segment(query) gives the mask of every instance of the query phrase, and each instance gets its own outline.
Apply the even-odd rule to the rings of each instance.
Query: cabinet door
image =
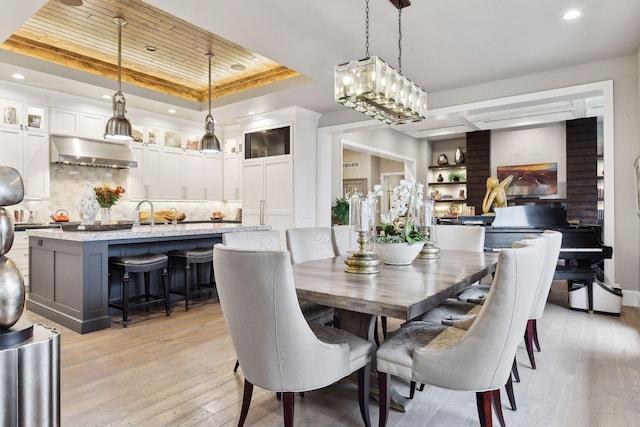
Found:
[[[239,200],[241,194],[240,187],[242,163],[242,155],[237,153],[229,155],[225,154],[223,164],[223,200]]]
[[[184,197],[191,200],[205,200],[205,195],[206,181],[210,179],[209,172],[204,169],[204,159],[201,153],[195,151],[187,150],[183,155],[183,173],[184,177],[183,181],[184,193]]]
[[[23,132],[18,129],[4,128],[0,128],[0,151],[2,154],[0,158],[0,165],[15,168],[24,178],[23,163]]]
[[[146,160],[144,154],[145,149],[143,145],[135,143],[131,143],[130,148],[135,158],[138,163],[138,167],[128,169],[128,175],[127,186],[125,195],[130,199],[143,199],[147,197],[145,174],[144,173],[146,166]]]
[[[169,199],[184,199],[184,188],[182,174],[182,151],[163,151],[161,156],[162,160],[162,172],[160,176],[162,197]]]
[[[78,115],[76,112],[55,108],[51,108],[51,125],[50,130],[51,134],[60,135],[66,135],[75,136],[78,132]]]
[[[152,145],[150,144],[145,147],[144,166],[144,180],[146,187],[146,198],[157,199],[162,197],[161,179],[162,161],[162,154],[159,145]]]
[[[79,126],[78,129],[78,135],[84,137],[95,139],[101,139],[104,137],[105,129],[105,120],[103,116],[88,114],[84,113],[80,113],[78,121]]]
[[[28,131],[24,133],[23,145],[24,143],[24,168],[25,196],[40,198],[49,196],[50,192],[50,170],[49,147],[49,138],[48,134],[35,131]]]
[[[203,173],[205,177],[204,181],[205,185],[205,200],[222,201],[223,199],[223,169],[222,158],[220,154],[213,154],[211,155],[205,155],[203,161],[204,168]]]
[[[245,162],[243,168],[243,194],[242,198],[243,202],[243,218],[247,215],[253,215],[260,214],[264,199],[264,162],[260,161],[254,161],[252,162]]]
[[[288,158],[280,160],[265,160],[264,167],[264,200],[266,200],[266,212],[283,214],[281,213],[291,214],[292,210],[293,202],[292,161]]]

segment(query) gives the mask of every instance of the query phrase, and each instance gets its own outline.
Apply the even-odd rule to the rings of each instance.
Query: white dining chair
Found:
[[[358,249],[357,236],[352,225],[335,225],[331,227],[332,245],[336,256],[345,256],[351,251]]]
[[[544,245],[526,245],[515,241],[514,248],[501,250],[491,290],[477,317],[468,330],[443,325],[439,323],[417,321],[406,324],[380,346],[376,353],[380,399],[380,426],[386,426],[389,409],[389,374],[400,377],[453,390],[470,391],[476,392],[477,407],[481,425],[492,425],[492,404],[501,423],[504,427],[499,388],[511,381],[510,371],[518,343],[526,326],[527,316],[541,276],[547,249]]]
[[[370,360],[373,349],[372,343],[343,330],[322,325],[310,325],[306,322],[298,304],[289,253],[283,250],[275,251],[252,251],[232,248],[219,244],[214,247],[215,271],[223,314],[237,355],[245,375],[243,401],[238,425],[243,427],[248,413],[254,385],[272,391],[282,394],[285,427],[293,425],[294,411],[294,393],[314,390],[328,386],[356,371],[358,379],[358,399],[362,418],[365,426],[370,426],[369,409],[369,392]]]
[[[455,225],[457,224],[448,225],[438,224],[434,226],[435,242],[436,246],[442,250],[459,250],[479,252],[484,251],[485,235],[485,227],[474,225]]]
[[[320,259],[331,258],[336,256],[332,242],[331,232],[331,228],[327,227],[306,227],[302,228],[286,229],[286,245],[291,255],[291,260],[292,264],[296,264]]]

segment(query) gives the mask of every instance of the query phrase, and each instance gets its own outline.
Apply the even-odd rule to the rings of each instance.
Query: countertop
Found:
[[[192,223],[186,224],[180,223],[176,225],[168,224],[134,226],[132,229],[108,231],[63,231],[59,229],[48,228],[42,229],[30,229],[28,232],[29,236],[79,242],[90,241],[106,241],[157,238],[162,238],[176,236],[194,236],[201,235],[222,234],[226,232],[270,230],[271,226],[244,226],[238,223],[221,223],[205,222],[203,223]]]

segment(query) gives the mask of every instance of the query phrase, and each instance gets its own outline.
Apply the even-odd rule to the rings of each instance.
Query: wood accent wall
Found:
[[[598,224],[597,199],[597,118],[586,118],[566,121],[566,168],[567,194],[566,203],[567,219],[579,219],[582,224]]]
[[[490,175],[490,145],[491,135],[489,130],[483,131],[468,132],[466,135],[466,143],[465,164],[467,168],[467,206],[475,206],[475,211],[476,215],[482,215],[482,203],[486,190],[486,180]]]

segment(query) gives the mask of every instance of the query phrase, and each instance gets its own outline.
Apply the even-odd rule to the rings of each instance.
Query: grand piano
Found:
[[[603,273],[600,267],[604,259],[611,259],[613,248],[602,243],[602,227],[598,225],[572,225],[567,222],[565,208],[558,207],[526,205],[501,208],[495,208],[495,218],[490,226],[486,226],[485,241],[485,251],[492,251],[510,247],[514,241],[522,239],[525,235],[538,234],[548,229],[559,231],[563,234],[558,266],[553,280],[568,280],[570,286],[573,281],[587,281],[589,300],[589,308],[593,307],[593,280],[594,274],[600,280],[604,280]]]

